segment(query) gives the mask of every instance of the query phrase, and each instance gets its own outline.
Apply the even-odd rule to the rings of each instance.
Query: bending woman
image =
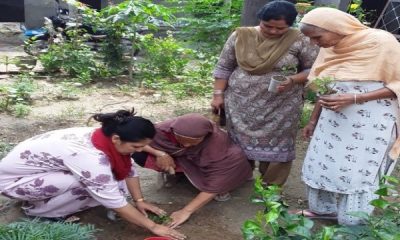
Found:
[[[8,197],[24,201],[22,207],[27,215],[51,218],[65,217],[72,214],[95,206],[102,205],[115,211],[123,218],[129,222],[146,228],[155,234],[169,237],[173,239],[185,239],[184,235],[168,227],[156,224],[145,216],[147,210],[159,215],[166,214],[163,210],[145,201],[141,192],[139,180],[136,170],[132,166],[130,154],[141,150],[150,143],[155,134],[155,128],[149,120],[136,116],[131,112],[122,110],[115,113],[93,115],[94,119],[102,123],[102,127],[97,129],[87,127],[62,129],[35,136],[20,143],[0,162],[0,193]],[[135,201],[136,208],[125,199],[128,192]]]
[[[167,171],[171,168],[176,168],[177,172],[181,169],[195,187],[201,191],[193,200],[180,210],[175,212],[171,215],[172,221],[171,226],[175,227],[186,221],[192,214],[210,201],[219,194],[227,193],[241,185],[252,176],[252,170],[241,148],[233,143],[225,132],[221,130],[212,122],[199,114],[187,114],[174,119],[168,120],[156,125],[157,133],[152,143],[143,149],[151,155],[141,156],[142,153],[132,155],[136,162],[145,167],[160,171]]]
[[[311,83],[319,78],[329,77],[334,81],[332,85],[338,93],[332,95],[322,96],[315,106],[310,122],[304,129],[304,137],[312,137],[304,162],[302,179],[306,183],[309,203],[308,216],[323,217],[328,216],[337,217],[340,224],[360,224],[361,220],[347,214],[354,211],[362,211],[370,214],[374,208],[368,203],[377,197],[374,192],[378,187],[380,177],[390,174],[399,155],[400,143],[398,134],[400,81],[400,45],[392,34],[381,30],[368,28],[362,24],[354,17],[341,11],[330,8],[318,8],[307,13],[301,21],[301,31],[315,43],[322,48],[313,66],[309,76]]]

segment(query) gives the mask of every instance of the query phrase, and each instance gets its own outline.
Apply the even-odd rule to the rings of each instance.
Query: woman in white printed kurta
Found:
[[[0,162],[0,187],[3,195],[26,201],[23,207],[27,215],[50,217],[63,217],[91,207],[102,205],[108,208],[120,208],[128,204],[125,197],[127,193],[125,181],[116,181],[113,176],[107,156],[92,145],[90,138],[94,128],[72,128],[49,132],[31,138],[17,145],[15,149]],[[129,177],[137,177],[136,171],[132,169]]]
[[[102,127],[98,129],[90,128],[72,128],[53,131],[36,136],[19,143],[0,163],[0,193],[5,196],[23,201],[22,207],[27,215],[51,218],[58,217],[64,217],[91,207],[102,205],[113,210],[130,223],[137,224],[146,228],[155,234],[177,240],[185,239],[184,235],[171,228],[154,223],[144,215],[147,210],[159,215],[166,214],[163,210],[145,201],[141,192],[139,180],[136,172],[132,165],[130,154],[139,151],[149,143],[155,134],[155,127],[149,120],[135,116],[132,112],[121,110],[114,113],[94,115],[94,119],[102,123]],[[136,208],[126,201],[126,194],[130,194],[136,203]]]
[[[306,183],[309,203],[309,210],[305,211],[306,215],[318,217],[336,216],[340,224],[352,225],[362,223],[361,219],[352,216],[348,213],[360,211],[371,214],[374,208],[368,203],[377,197],[374,193],[378,187],[380,178],[384,175],[389,175],[393,169],[400,152],[400,139],[398,135],[400,84],[400,71],[398,67],[400,60],[400,46],[393,35],[381,30],[368,28],[352,16],[336,9],[328,8],[318,8],[307,13],[301,21],[300,30],[315,43],[321,47],[319,54],[309,74],[310,85],[319,78],[330,78],[334,81],[331,86],[337,92],[333,94],[321,96],[316,104],[310,121],[304,129],[304,137],[312,137],[304,162],[302,179]]]

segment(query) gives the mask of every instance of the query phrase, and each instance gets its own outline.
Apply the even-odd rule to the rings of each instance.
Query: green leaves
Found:
[[[312,231],[314,222],[303,216],[289,213],[286,206],[281,199],[279,186],[264,186],[260,178],[256,179],[254,186],[254,191],[255,195],[252,199],[252,202],[265,206],[265,210],[257,213],[254,219],[248,220],[243,224],[242,231],[246,240],[259,240],[263,239],[286,240],[385,240],[400,240],[400,211],[399,196],[397,192],[399,182],[397,178],[385,176],[381,180],[380,188],[375,192],[381,197],[370,202],[371,205],[379,209],[378,215],[370,215],[364,212],[353,212],[348,214],[364,221],[364,224],[353,226],[326,226],[316,233]]]
[[[37,220],[24,220],[24,221],[12,223],[8,225],[0,225],[0,240],[78,240],[90,240],[95,239],[94,234],[97,230],[91,225],[86,225],[66,223],[57,222],[55,223],[48,222],[44,222]]]
[[[321,95],[327,95],[337,93],[335,92],[337,91],[333,90],[334,86],[334,79],[333,79],[330,77],[324,77],[320,78],[317,78],[312,81],[310,85],[310,88],[318,94]]]
[[[369,203],[373,206],[381,209],[386,209],[389,205],[390,207],[390,203],[386,200],[382,199],[376,199],[374,200],[373,200]]]

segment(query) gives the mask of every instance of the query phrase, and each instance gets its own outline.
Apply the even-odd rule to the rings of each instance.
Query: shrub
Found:
[[[182,28],[178,36],[186,41],[188,40],[193,44],[195,48],[211,55],[215,55],[220,52],[229,35],[234,29],[240,25],[240,20],[243,1],[239,0],[226,1],[222,0],[193,0],[189,1],[182,1],[176,11],[183,16],[179,19],[179,24]]]
[[[361,212],[355,212],[350,214],[364,220],[366,224],[355,226],[325,226],[319,231],[315,233],[311,231],[314,224],[311,220],[299,215],[288,213],[288,207],[282,200],[280,194],[280,188],[277,186],[272,186],[264,187],[260,178],[256,180],[254,188],[255,195],[252,199],[253,203],[261,204],[266,209],[257,213],[254,219],[246,220],[241,229],[245,240],[273,240],[278,239],[287,240],[291,239],[312,240],[368,240],[372,239],[383,240],[396,240],[400,239],[400,204],[398,191],[399,181],[396,177],[384,176],[380,181],[380,188],[374,193],[378,195],[378,199],[373,200],[369,203],[378,210],[377,215],[371,215]]]
[[[145,50],[145,58],[140,65],[141,72],[148,76],[155,77],[162,77],[169,78],[173,83],[175,76],[184,75],[185,68],[191,58],[192,58],[193,52],[191,49],[185,48],[173,37],[171,33],[168,33],[168,36],[164,38],[155,38],[150,34],[144,37],[143,43]]]
[[[29,75],[19,75],[17,81],[11,85],[0,85],[0,111],[13,112],[19,117],[26,116],[29,112],[29,107],[27,106],[31,104],[31,95],[34,91],[36,87]]]

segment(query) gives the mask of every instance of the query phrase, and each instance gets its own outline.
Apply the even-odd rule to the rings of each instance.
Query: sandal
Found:
[[[214,197],[215,202],[216,201],[221,202],[229,201],[227,200],[231,199],[231,196],[229,192],[226,193],[218,194]]]
[[[337,219],[337,215],[335,214],[318,214],[308,209],[302,209],[304,210],[300,210],[294,211],[293,215],[294,214],[301,215],[310,219],[320,219],[331,220],[335,220]]]

